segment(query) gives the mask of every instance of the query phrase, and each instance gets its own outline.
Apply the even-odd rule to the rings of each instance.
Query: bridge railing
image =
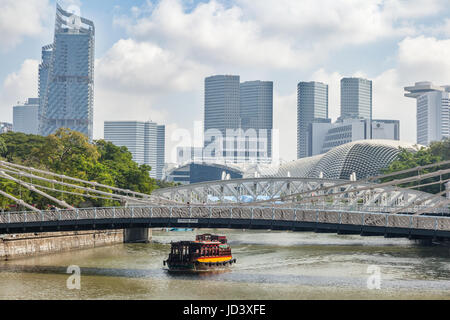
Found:
[[[450,231],[450,216],[418,216],[403,214],[395,214],[375,212],[353,211],[339,208],[317,210],[318,207],[306,206],[290,208],[286,207],[212,206],[203,205],[179,206],[156,206],[145,206],[98,208],[33,212],[29,211],[0,213],[0,224],[21,224],[60,221],[85,220],[126,219],[133,218],[137,219],[160,218],[191,218],[249,220],[262,220],[295,221],[322,223],[401,228],[407,228]]]

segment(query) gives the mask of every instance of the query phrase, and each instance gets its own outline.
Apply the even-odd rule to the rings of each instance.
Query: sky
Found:
[[[166,162],[175,162],[174,151],[177,145],[186,144],[178,139],[181,132],[193,133],[194,125],[203,119],[204,78],[214,74],[240,74],[241,81],[262,80],[274,82],[274,129],[278,130],[277,144],[282,161],[294,160],[296,156],[297,83],[301,81],[320,81],[329,84],[329,115],[334,121],[340,114],[340,78],[350,76],[364,77],[373,81],[373,118],[378,119],[400,119],[400,140],[416,143],[416,101],[403,96],[405,87],[419,81],[431,81],[438,85],[450,84],[450,7],[447,0],[168,0],[59,0],[62,8],[77,7],[85,18],[94,21],[96,29],[96,45],[94,115],[94,139],[103,138],[103,122],[109,120],[150,120],[166,125]],[[42,46],[52,42],[56,5],[54,0],[0,0],[0,121],[12,122],[12,106],[31,97],[37,97],[38,71]]]

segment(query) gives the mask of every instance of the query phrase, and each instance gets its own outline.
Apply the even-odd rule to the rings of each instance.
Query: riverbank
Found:
[[[5,235],[0,238],[0,261],[10,260],[23,257],[46,254],[105,246],[124,242],[123,230],[110,230],[108,231],[87,231],[65,232],[59,232],[36,234]]]

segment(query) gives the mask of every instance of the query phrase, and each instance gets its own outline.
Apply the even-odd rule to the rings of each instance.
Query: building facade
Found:
[[[178,146],[180,147],[177,147],[177,164],[179,165],[183,165],[187,163],[188,162],[194,161],[198,162],[199,161],[203,161],[203,147]]]
[[[141,165],[144,164],[151,166],[150,177],[157,179],[162,179],[163,175],[163,170],[165,163],[165,127],[154,122],[128,121],[106,121],[104,124],[104,139],[118,146],[125,146],[132,155],[134,161]]]
[[[345,78],[341,79],[341,117],[346,118],[358,118],[370,120],[372,119],[372,81],[367,79],[350,77],[352,78]]]
[[[13,125],[10,123],[4,122],[0,122],[0,134],[3,133],[9,132],[13,130]]]
[[[192,162],[179,167],[175,168],[168,172],[166,176],[166,180],[170,182],[179,183],[184,185],[188,184],[204,182],[209,181],[221,180],[222,178],[227,177],[230,179],[238,179],[243,177],[243,173],[240,170],[219,164],[200,162]]]
[[[24,104],[15,106],[13,108],[13,131],[17,132],[21,132],[27,134],[38,134],[38,122],[39,102],[39,98],[29,98]]]
[[[156,163],[156,178],[160,180],[164,178],[165,158],[165,125],[158,125],[157,128],[157,142],[156,147],[157,153],[156,151],[157,156]]]
[[[371,120],[371,139],[379,139],[396,140],[400,140],[400,120],[383,120],[380,119],[376,120]]]
[[[326,122],[331,122],[328,118],[328,85],[320,82],[315,82],[299,82],[297,88],[297,158],[301,158],[309,156],[309,151],[311,148],[309,144],[310,139],[309,127],[311,123],[317,122],[321,123]]]
[[[204,144],[207,157],[215,158],[227,156],[227,153],[231,153],[232,158],[236,156],[235,148],[235,144],[227,148],[227,144],[225,140],[228,131],[240,129],[240,77],[233,75],[216,75],[205,78],[204,115]]]
[[[93,134],[94,65],[95,55],[95,28],[93,22],[82,17],[77,16],[64,10],[57,3],[54,40],[53,44],[43,47],[42,54],[42,61],[39,68],[39,97],[40,101],[39,120],[39,133],[46,136],[53,133],[59,128],[64,127],[84,133],[91,141]]]
[[[405,90],[409,92],[404,94],[407,97],[415,98],[417,102],[417,143],[428,146],[432,141],[439,141],[445,138],[450,138],[450,129],[449,125],[450,117],[450,107],[449,103],[450,93],[450,86],[445,86],[439,87],[434,85],[430,82],[416,82],[415,86],[405,87]]]
[[[339,118],[335,123],[311,123],[309,127],[309,134],[310,140],[309,144],[311,148],[308,156],[312,156],[325,153],[338,146],[348,143],[361,140],[379,139],[390,140],[399,140],[400,137],[399,132],[399,120],[369,120],[349,118]]]

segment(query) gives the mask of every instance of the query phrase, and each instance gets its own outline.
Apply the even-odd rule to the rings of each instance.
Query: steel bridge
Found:
[[[51,200],[62,209],[46,211],[40,210],[0,189],[0,194],[22,205],[28,211],[0,213],[0,234],[38,232],[165,227],[264,229],[345,233],[352,233],[364,235],[382,235],[388,237],[398,237],[440,239],[450,239],[450,200],[444,196],[450,190],[443,188],[437,195],[415,190],[431,185],[449,186],[449,179],[442,179],[450,174],[450,169],[437,170],[421,175],[422,170],[450,164],[450,161],[406,170],[393,174],[382,175],[359,181],[295,178],[261,178],[217,181],[157,190],[150,195],[100,184],[6,162],[0,160],[0,177],[16,183]],[[123,207],[79,209],[54,196],[57,192],[62,196],[67,193],[87,197],[119,200]],[[394,178],[400,174],[410,174],[418,171],[418,175],[381,182],[385,178]],[[436,181],[423,183],[432,178]],[[408,185],[407,189],[398,187]]]
[[[13,233],[89,230],[168,227],[221,228],[289,230],[298,231],[332,232],[343,234],[379,235],[387,237],[406,237],[414,239],[450,239],[450,217],[444,216],[420,216],[372,212],[363,212],[347,207],[331,209],[306,206],[293,208],[284,207],[280,208],[264,206],[247,206],[175,205],[158,205],[154,206],[143,206],[99,208],[35,212],[31,211],[15,213],[7,213],[0,215],[0,234]]]

